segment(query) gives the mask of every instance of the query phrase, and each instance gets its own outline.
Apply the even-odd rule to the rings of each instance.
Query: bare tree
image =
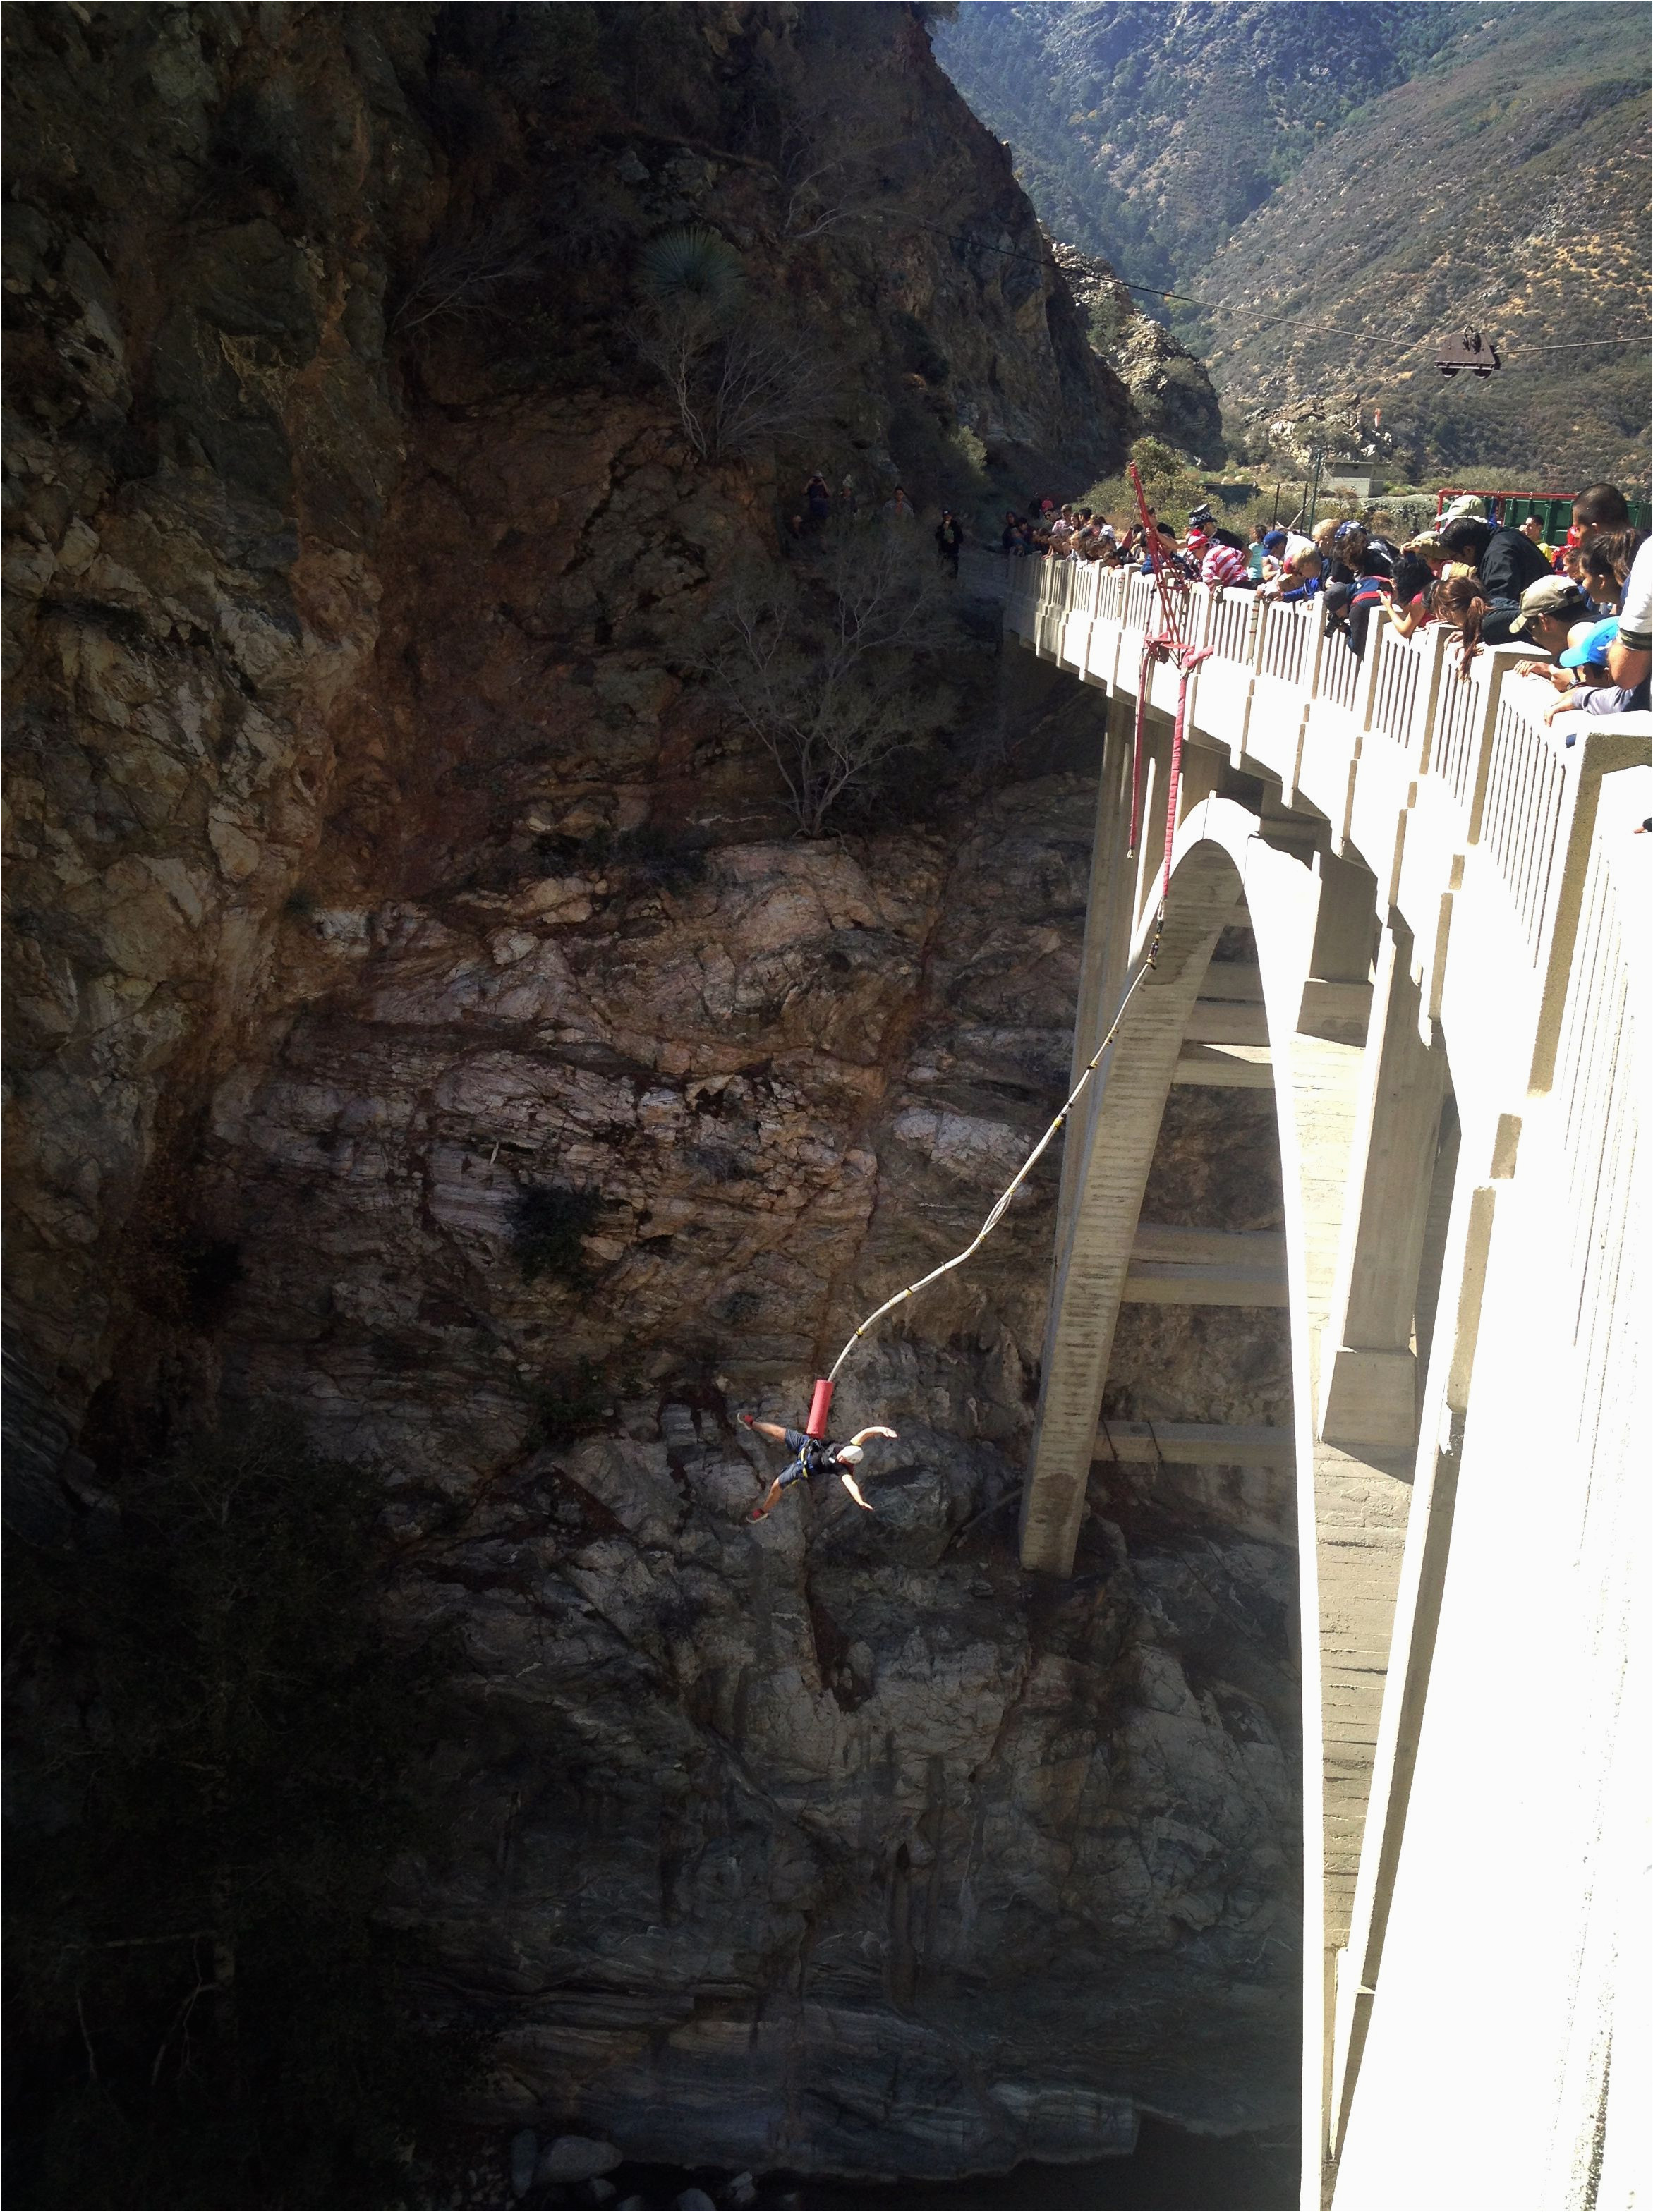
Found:
[[[538,272],[544,252],[541,240],[526,216],[501,223],[480,224],[436,239],[427,250],[393,317],[392,327],[405,332],[441,319],[459,320],[479,315],[499,315],[511,289],[529,280]]]
[[[804,343],[771,313],[748,310],[745,275],[739,256],[720,234],[704,225],[664,233],[643,248],[639,274],[645,310],[637,344],[643,359],[659,374],[672,395],[685,438],[700,459],[738,453],[787,431],[796,433],[823,416],[829,396],[817,348]]]
[[[672,398],[685,439],[700,459],[739,455],[781,434],[800,434],[829,415],[833,394],[820,351],[767,314],[751,314],[732,323],[695,301],[655,302],[637,340],[641,357],[660,374]]]
[[[884,155],[891,149],[883,144],[846,143],[842,116],[835,116],[830,152],[818,143],[816,129],[793,112],[784,116],[777,134],[775,168],[787,195],[781,219],[782,235],[794,243],[801,243],[872,212],[881,196],[880,175]]]
[[[821,836],[828,814],[848,790],[871,781],[891,755],[924,733],[928,708],[920,657],[953,641],[957,628],[952,599],[937,567],[909,527],[878,522],[842,526],[829,532],[817,564],[752,566],[738,573],[711,620],[700,666],[736,720],[757,737],[776,764],[799,826],[807,836]]]

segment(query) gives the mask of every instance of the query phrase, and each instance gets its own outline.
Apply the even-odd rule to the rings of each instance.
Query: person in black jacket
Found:
[[[1441,533],[1441,544],[1449,560],[1467,562],[1476,569],[1490,606],[1513,611],[1519,607],[1522,592],[1551,571],[1540,551],[1519,529],[1507,526],[1496,528],[1480,518],[1463,516],[1445,526]]]

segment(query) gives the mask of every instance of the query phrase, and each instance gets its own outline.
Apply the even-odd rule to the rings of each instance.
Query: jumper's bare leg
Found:
[[[770,1486],[766,1495],[760,1504],[753,1508],[748,1517],[751,1522],[757,1522],[765,1519],[777,1502],[781,1493],[782,1486],[778,1477]]]

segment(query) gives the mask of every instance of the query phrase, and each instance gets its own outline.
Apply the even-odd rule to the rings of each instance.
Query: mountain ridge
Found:
[[[1295,436],[1280,426],[1318,410],[1362,416],[1363,437],[1401,476],[1484,470],[1510,477],[1647,478],[1645,352],[1633,343],[1574,352],[1570,333],[1620,341],[1646,325],[1648,215],[1646,11],[1610,0],[1577,0],[1567,9],[1325,0],[1312,9],[1169,0],[1087,0],[1057,10],[1013,0],[963,0],[957,21],[938,30],[936,52],[990,128],[1010,137],[1018,169],[1050,232],[1105,258],[1212,371],[1231,444],[1258,461]],[[1504,349],[1506,365],[1492,380],[1440,380],[1430,364],[1435,348],[1468,323],[1486,329]]]

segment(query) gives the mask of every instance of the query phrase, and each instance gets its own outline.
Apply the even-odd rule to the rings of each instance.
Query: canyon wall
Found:
[[[636,2157],[934,2175],[1127,2147],[1141,2109],[1212,2130],[1259,2125],[1290,2106],[1296,2068],[1291,1501],[1255,1484],[1099,1483],[1075,1581],[1035,1588],[1015,1566],[1012,1505],[1035,1398],[1055,1184],[1038,1181],[981,1261],[866,1351],[840,1395],[843,1425],[887,1419],[870,1522],[842,1494],[794,1495],[759,1529],[744,1517],[775,1457],[734,1424],[742,1406],[787,1420],[860,1312],[966,1240],[1065,1088],[1089,860],[1097,710],[997,656],[994,610],[964,588],[928,746],[826,838],[799,838],[769,758],[718,713],[691,649],[706,605],[742,559],[780,560],[798,487],[817,465],[869,511],[894,489],[1085,483],[1117,462],[1129,414],[998,146],[951,92],[907,8],[60,7],[8,19],[9,715],[10,1520],[33,1542],[62,1542],[168,1428],[247,1393],[293,1403],[329,1450],[383,1468],[397,1613],[456,1626],[465,1656],[432,1789],[453,1811],[452,1858],[409,1870],[404,1909],[437,1932],[450,1996],[497,2039],[482,2117],[607,2131]],[[748,293],[819,353],[832,405],[738,458],[697,459],[638,346],[637,254],[650,237],[710,224],[742,255]],[[1167,1123],[1156,1218],[1249,1228],[1279,1220],[1269,1126],[1218,1093]],[[1121,1331],[1121,1409],[1195,1418],[1212,1372],[1273,1418],[1288,1390],[1278,1332],[1206,1342],[1190,1316]],[[580,1231],[539,1268],[524,1226],[562,1204]]]

